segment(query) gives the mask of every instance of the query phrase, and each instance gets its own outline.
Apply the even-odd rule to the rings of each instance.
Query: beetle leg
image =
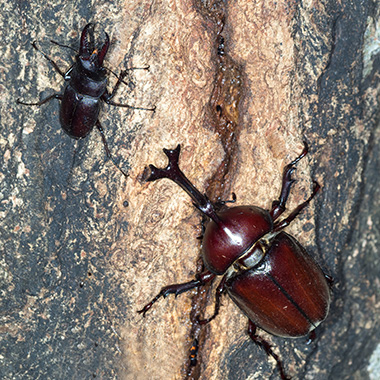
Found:
[[[301,154],[284,168],[281,191],[279,199],[272,203],[272,208],[270,214],[273,220],[275,220],[285,211],[286,207],[286,203],[290,192],[291,186],[295,180],[291,176],[295,169],[295,165],[304,157],[305,157],[308,152],[308,145],[304,140],[304,148]]]
[[[123,81],[123,80],[128,73],[125,69],[123,72],[122,70],[119,76],[113,72],[114,71],[109,70],[111,73],[115,75],[118,79],[110,95],[107,91],[107,93],[103,95],[103,100],[106,102],[110,101],[116,94],[121,83],[127,84]]]
[[[125,69],[124,72],[134,70],[148,70],[150,69],[150,65],[149,65],[145,67],[130,67]]]
[[[219,313],[220,305],[220,299],[225,289],[226,276],[225,275],[219,284],[216,290],[215,303],[215,308],[214,313],[211,317],[202,320],[198,319],[198,323],[201,325],[204,325],[208,323],[214,319]]]
[[[128,70],[123,70],[118,77],[118,79],[111,93],[106,92],[102,97],[103,101],[110,105],[116,106],[119,107],[123,107],[133,109],[143,110],[150,111],[155,111],[156,107],[151,108],[137,107],[126,104],[117,103],[110,100],[116,95],[116,94],[121,83],[127,84],[123,81],[123,80],[128,73]],[[114,73],[110,70],[115,76],[116,74]]]
[[[65,78],[65,75],[55,62],[45,53],[37,47],[36,42],[35,40],[32,44],[33,47],[41,54],[46,58],[58,73],[64,78]]]
[[[256,333],[256,326],[249,318],[249,323],[247,332],[250,337],[256,344],[264,349],[268,356],[272,356],[275,360],[277,362],[277,366],[279,370],[280,374],[282,380],[290,380],[291,378],[286,375],[283,366],[282,362],[279,357],[272,349],[270,344],[265,340],[258,335]]]
[[[71,73],[73,69],[74,65],[72,65],[66,72],[64,77],[65,81],[67,81],[71,80]]]
[[[149,303],[141,310],[138,311],[139,314],[143,314],[143,317],[145,317],[147,311],[152,307],[154,303],[158,301],[161,297],[166,298],[170,294],[175,294],[176,297],[182,293],[203,285],[213,280],[217,276],[209,271],[205,271],[196,276],[196,279],[185,283],[179,284],[174,284],[163,287],[158,295]]]
[[[102,66],[106,69],[106,70],[113,74],[118,80],[111,94],[107,93],[106,96],[110,100],[114,97],[121,82],[127,86],[130,84],[123,80],[128,74],[129,71],[134,70],[149,70],[150,66],[142,67],[134,67],[128,68],[124,70],[118,75],[112,70],[107,67]]]
[[[53,94],[44,99],[41,100],[41,101],[33,103],[30,103],[24,102],[19,99],[16,100],[16,103],[19,104],[31,106],[40,106],[44,104],[53,99],[55,99],[62,100],[63,96],[64,95],[58,94]]]
[[[102,138],[103,143],[107,156],[125,177],[126,177],[130,176],[122,170],[116,162],[111,153],[105,136],[104,131],[99,121],[100,120],[97,120],[96,125],[99,131]]]
[[[117,107],[121,107],[133,109],[138,110],[142,110],[155,112],[156,108],[155,106],[151,108],[147,108],[141,107],[131,106],[127,104],[117,103],[112,101],[106,100],[104,100],[107,104],[112,105]]]
[[[314,180],[314,188],[312,193],[308,199],[297,207],[288,217],[274,224],[273,232],[274,231],[279,231],[281,230],[290,224],[298,215],[309,203],[314,197],[320,188],[320,185],[316,182]]]

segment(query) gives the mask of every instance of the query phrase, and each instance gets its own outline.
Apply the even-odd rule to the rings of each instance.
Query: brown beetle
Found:
[[[157,300],[172,293],[176,295],[202,285],[215,279],[216,275],[224,275],[217,288],[214,314],[209,318],[198,322],[202,324],[208,323],[217,316],[220,306],[220,297],[225,290],[249,319],[248,333],[252,339],[276,360],[282,379],[288,379],[281,361],[271,348],[270,344],[256,334],[256,326],[276,336],[294,338],[310,334],[327,316],[330,303],[330,278],[324,274],[316,262],[307,253],[298,241],[283,231],[309,203],[321,187],[314,181],[314,189],[310,197],[296,208],[287,218],[277,221],[281,214],[285,211],[285,207],[293,180],[291,176],[297,163],[309,152],[305,142],[304,149],[298,157],[284,168],[282,187],[279,199],[273,203],[270,211],[254,206],[244,206],[226,207],[224,201],[224,210],[218,211],[216,205],[198,191],[183,174],[178,165],[180,146],[173,150],[163,150],[169,159],[169,165],[164,169],[159,169],[151,165],[144,172],[147,182],[163,178],[171,179],[186,191],[192,198],[196,207],[211,219],[206,228],[202,243],[202,254],[204,263],[207,269],[190,282],[165,286],[156,297],[139,312],[144,316]]]

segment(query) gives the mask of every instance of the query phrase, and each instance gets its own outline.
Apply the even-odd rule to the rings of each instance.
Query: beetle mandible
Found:
[[[225,291],[249,319],[248,333],[253,341],[265,350],[267,354],[275,359],[282,379],[288,379],[281,361],[268,342],[256,334],[256,327],[260,328],[275,336],[294,338],[313,334],[313,330],[327,317],[330,303],[330,277],[324,274],[320,267],[297,240],[283,231],[311,201],[321,186],[314,180],[314,188],[309,198],[298,206],[285,219],[277,220],[285,212],[285,208],[293,180],[292,175],[296,164],[309,152],[305,141],[304,148],[301,154],[284,168],[281,192],[278,200],[274,201],[270,211],[254,206],[240,206],[228,207],[222,202],[224,208],[220,208],[197,190],[179,168],[180,145],[174,150],[163,149],[169,160],[167,167],[162,169],[151,165],[144,170],[144,180],[151,181],[167,178],[173,181],[189,194],[195,206],[205,215],[211,219],[207,225],[202,239],[202,256],[206,270],[196,276],[194,280],[185,283],[169,285],[161,289],[160,293],[139,312],[144,316],[157,300],[170,294],[176,295],[211,282],[219,275],[224,275],[216,289],[215,310],[211,317],[199,321],[200,324],[207,324],[219,314],[221,296]]]
[[[107,91],[107,78],[106,74],[107,70],[112,71],[103,67],[103,62],[108,50],[110,43],[109,36],[105,32],[105,41],[99,49],[95,46],[93,33],[94,25],[91,22],[84,27],[81,35],[79,51],[75,58],[75,62],[66,73],[62,72],[56,63],[46,54],[38,48],[35,40],[31,45],[44,56],[52,65],[55,70],[63,77],[66,82],[66,86],[63,94],[59,93],[53,94],[38,102],[29,103],[17,99],[18,104],[33,106],[40,106],[53,99],[57,99],[61,101],[60,112],[60,122],[63,129],[69,136],[75,139],[85,138],[90,133],[94,126],[99,130],[107,156],[124,175],[128,176],[117,164],[111,153],[102,127],[98,119],[101,103],[104,102],[110,105],[135,109],[151,111],[155,112],[155,107],[151,108],[136,107],[125,104],[117,103],[111,100],[116,94],[119,87],[129,70],[141,68],[130,68],[122,71],[111,93]],[[70,47],[51,41],[62,47]],[[147,70],[149,66],[141,69]]]

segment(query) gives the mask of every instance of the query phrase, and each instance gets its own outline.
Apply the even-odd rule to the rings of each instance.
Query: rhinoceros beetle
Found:
[[[109,36],[105,32],[105,41],[101,47],[97,48],[94,43],[93,24],[89,23],[84,28],[81,35],[79,52],[76,56],[76,60],[66,73],[62,72],[56,63],[46,54],[39,49],[34,41],[31,45],[39,52],[51,63],[53,67],[64,79],[67,83],[63,94],[57,93],[53,94],[38,102],[28,103],[17,99],[18,104],[33,106],[40,106],[53,99],[57,99],[61,101],[60,113],[60,122],[63,129],[69,136],[75,139],[85,138],[91,131],[95,125],[100,132],[105,150],[107,155],[118,169],[126,176],[127,175],[117,164],[111,153],[102,127],[98,119],[99,114],[102,101],[110,105],[135,109],[151,111],[155,111],[155,107],[151,108],[136,107],[125,104],[117,103],[111,100],[115,95],[119,87],[129,70],[136,69],[143,69],[147,71],[148,67],[142,68],[130,68],[122,71],[111,93],[107,92],[107,70],[112,71],[103,67],[103,62],[107,53],[110,43]],[[72,48],[53,41],[52,42],[63,47]]]
[[[144,316],[157,300],[170,294],[176,295],[211,282],[219,275],[224,275],[216,290],[215,310],[213,315],[207,319],[199,320],[199,324],[206,324],[215,318],[219,312],[221,295],[226,291],[232,299],[248,318],[249,322],[248,333],[254,342],[260,346],[275,359],[282,379],[288,379],[281,361],[268,342],[256,334],[256,327],[260,328],[275,336],[295,338],[313,334],[313,330],[327,317],[330,303],[330,277],[325,275],[319,266],[296,239],[283,231],[311,201],[320,187],[315,180],[312,194],[283,220],[277,220],[284,212],[293,180],[292,175],[296,165],[309,151],[305,142],[304,148],[301,154],[284,168],[280,198],[274,201],[269,211],[256,206],[241,206],[227,207],[226,202],[222,208],[212,202],[195,188],[179,168],[180,145],[174,150],[163,149],[169,160],[167,167],[161,170],[150,164],[144,171],[143,177],[147,181],[153,181],[163,178],[167,178],[173,181],[189,194],[195,206],[205,215],[211,219],[205,228],[202,244],[202,256],[206,270],[196,276],[194,280],[185,283],[169,285],[161,289],[159,294],[139,312]]]

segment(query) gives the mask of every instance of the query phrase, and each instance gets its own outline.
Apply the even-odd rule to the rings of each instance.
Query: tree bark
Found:
[[[4,2],[0,18],[2,35],[1,78],[1,200],[0,204],[1,304],[1,377],[7,379],[215,379],[280,378],[275,363],[246,335],[247,319],[227,296],[223,295],[220,313],[209,325],[198,328],[193,318],[212,315],[216,285],[159,300],[143,319],[137,312],[166,285],[189,281],[202,269],[201,252],[202,217],[179,187],[167,180],[145,183],[142,174],[148,163],[162,168],[167,162],[161,148],[174,148],[181,143],[180,167],[199,190],[213,201],[230,199],[234,191],[239,205],[255,205],[268,209],[280,193],[282,168],[302,151],[302,141],[307,141],[311,152],[298,165],[288,207],[290,211],[309,196],[315,178],[323,187],[311,204],[287,229],[334,279],[330,314],[317,330],[317,338],[307,346],[306,339],[283,339],[264,334],[282,359],[287,373],[296,379],[368,379],[367,363],[379,340],[379,228],[379,147],[379,5],[367,0],[359,2],[219,1],[157,1],[69,2],[56,0],[48,3],[33,0],[29,2]],[[143,107],[156,106],[156,113],[104,105],[100,117],[113,155],[130,176],[126,179],[106,158],[101,138],[96,129],[86,138],[75,142],[59,126],[59,103],[56,99],[38,108],[15,104],[17,97],[29,102],[63,90],[63,80],[31,45],[34,40],[65,71],[74,61],[75,52],[50,44],[51,39],[78,49],[80,32],[88,22],[96,22],[96,35],[101,39],[105,30],[113,41],[105,65],[117,74],[125,68],[150,66],[149,71],[132,70],[128,84],[121,87],[117,101]],[[194,337],[200,341],[196,366],[190,366],[189,356]],[[109,89],[117,79],[110,73]]]

